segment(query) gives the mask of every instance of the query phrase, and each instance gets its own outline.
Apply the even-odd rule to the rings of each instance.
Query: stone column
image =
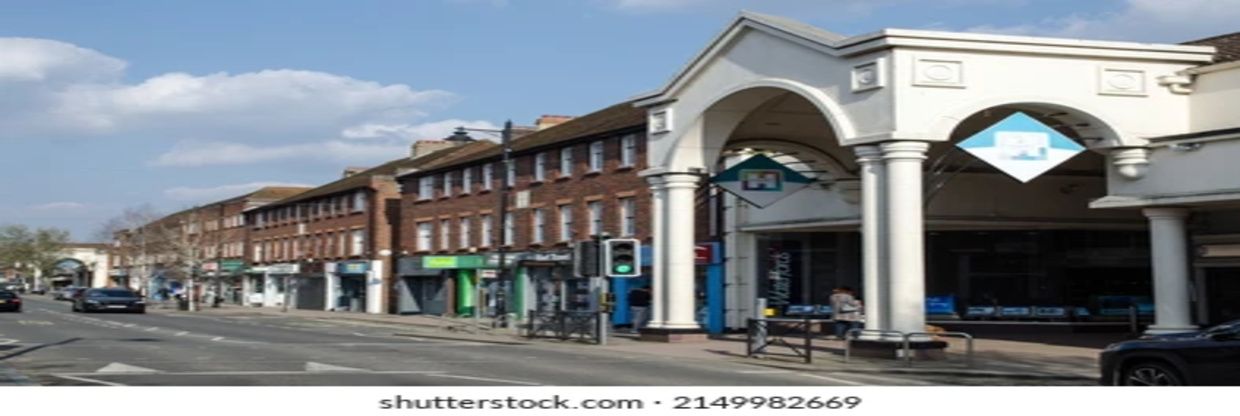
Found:
[[[862,245],[863,298],[866,320],[865,329],[882,330],[890,329],[889,315],[890,301],[888,297],[889,285],[884,272],[884,260],[882,238],[884,230],[882,213],[884,166],[882,162],[882,150],[877,146],[868,145],[854,147],[860,169],[860,179],[861,183],[860,196]]]
[[[904,332],[925,332],[924,226],[922,176],[928,143],[916,141],[894,141],[881,144],[882,156],[885,162],[885,200],[883,206],[886,222],[883,234],[885,238],[886,270],[889,282],[888,305],[890,330]]]
[[[661,261],[664,265],[665,315],[661,328],[670,329],[699,329],[695,314],[695,278],[696,274],[695,249],[695,200],[699,179],[699,175],[686,173],[668,173],[663,175],[666,198],[662,208],[664,219],[662,226],[664,230],[663,249]]]
[[[662,328],[665,320],[666,302],[664,276],[664,239],[666,232],[664,224],[664,209],[666,197],[666,190],[663,178],[659,176],[649,176],[645,178],[651,185],[651,192],[652,196],[650,213],[652,242],[651,251],[651,292],[652,296],[650,308],[650,320],[646,327],[653,328]]]
[[[1189,281],[1188,238],[1185,221],[1190,211],[1182,208],[1147,208],[1142,211],[1150,222],[1150,241],[1154,284],[1155,324],[1147,329],[1147,333],[1169,333],[1190,331],[1196,329],[1191,320]]]

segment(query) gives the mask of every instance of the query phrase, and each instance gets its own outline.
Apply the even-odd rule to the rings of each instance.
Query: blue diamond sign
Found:
[[[813,180],[764,155],[759,154],[751,157],[711,178],[711,182],[751,204],[761,208],[771,205],[779,200],[808,186]]]
[[[1031,180],[1080,153],[1084,148],[1064,135],[1027,115],[1021,112],[1017,112],[1003,120],[957,144],[957,146],[1023,183]]]

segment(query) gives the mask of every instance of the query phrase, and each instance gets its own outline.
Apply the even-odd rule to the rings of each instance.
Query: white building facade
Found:
[[[1240,164],[1240,120],[1228,104],[1240,104],[1240,68],[1233,64],[1212,64],[1216,50],[1209,46],[1167,45],[901,30],[846,37],[782,18],[744,12],[663,88],[638,98],[637,104],[649,110],[650,169],[643,172],[653,190],[654,301],[651,328],[667,333],[695,331],[694,238],[693,204],[706,179],[752,153],[764,153],[815,179],[814,185],[762,209],[730,197],[725,204],[728,327],[741,328],[760,297],[773,307],[824,303],[832,287],[861,287],[869,329],[917,333],[925,329],[927,296],[952,295],[961,314],[972,305],[1054,306],[1105,312],[1119,299],[1154,304],[1152,332],[1186,330],[1235,312],[1209,307],[1210,273],[1229,276],[1240,255]],[[957,149],[957,143],[1019,111],[1086,147],[1086,151],[1025,184]],[[770,285],[781,280],[782,287],[773,294]]]

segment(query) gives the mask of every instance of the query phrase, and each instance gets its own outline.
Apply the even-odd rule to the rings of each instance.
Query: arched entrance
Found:
[[[80,287],[87,287],[91,286],[92,270],[83,261],[73,258],[63,258],[55,262],[48,282],[51,289],[56,290],[69,286]]]

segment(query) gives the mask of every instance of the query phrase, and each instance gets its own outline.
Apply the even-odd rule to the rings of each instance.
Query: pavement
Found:
[[[1044,334],[1033,340],[975,339],[972,362],[966,359],[966,342],[957,338],[942,338],[949,344],[947,359],[942,361],[914,361],[911,365],[903,361],[852,357],[844,362],[844,342],[832,339],[818,338],[813,341],[814,359],[812,364],[804,364],[802,358],[786,348],[770,347],[769,353],[757,358],[746,357],[746,340],[744,334],[728,334],[700,342],[680,343],[641,342],[635,334],[616,331],[605,346],[543,338],[532,339],[519,335],[517,331],[493,327],[489,319],[456,318],[416,315],[380,315],[300,310],[281,311],[277,308],[257,308],[223,304],[221,308],[205,308],[198,313],[226,315],[231,314],[293,315],[319,319],[342,320],[381,326],[394,326],[402,330],[396,333],[415,337],[466,340],[503,343],[534,343],[573,346],[587,349],[705,360],[739,361],[772,368],[806,371],[841,371],[865,373],[948,375],[995,379],[1004,378],[1057,381],[1093,384],[1097,382],[1099,370],[1097,360],[1098,354],[1105,345],[1123,339],[1123,334]]]

